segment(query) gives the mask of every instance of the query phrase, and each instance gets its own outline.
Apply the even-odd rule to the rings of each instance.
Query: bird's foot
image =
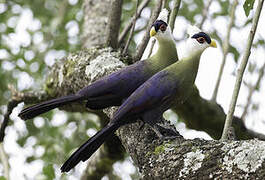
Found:
[[[145,122],[141,120],[139,122],[139,130],[142,130],[145,124]]]
[[[154,125],[153,127],[151,126],[153,130],[159,138],[159,139],[164,140],[169,140],[176,139],[176,138],[181,136],[178,132],[174,127],[169,127],[163,124],[164,125],[158,124]]]

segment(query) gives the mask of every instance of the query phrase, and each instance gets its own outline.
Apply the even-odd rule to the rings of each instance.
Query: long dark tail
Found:
[[[30,119],[35,117],[41,114],[49,111],[60,106],[66,105],[66,104],[77,101],[81,100],[82,97],[77,95],[67,95],[69,96],[64,96],[59,98],[50,100],[48,101],[42,102],[42,103],[31,106],[24,109],[20,112],[19,117],[24,120]]]
[[[107,138],[119,128],[119,125],[115,124],[109,124],[103,128],[86,142],[73,153],[70,157],[63,165],[61,168],[61,172],[67,172],[71,170],[73,168],[82,160],[83,162],[90,158],[93,153],[105,142]]]

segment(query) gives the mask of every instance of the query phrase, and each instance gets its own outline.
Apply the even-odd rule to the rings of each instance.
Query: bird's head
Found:
[[[155,37],[158,41],[169,40],[173,40],[171,30],[167,23],[168,15],[168,11],[165,9],[163,9],[160,13],[158,18],[157,19],[152,25],[150,32],[150,36],[153,37]]]
[[[201,54],[205,49],[209,47],[213,47],[216,48],[217,46],[215,40],[211,39],[211,37],[207,34],[195,26],[190,26],[187,31],[190,37],[188,39],[186,43],[186,45],[187,51],[191,52],[194,54]]]

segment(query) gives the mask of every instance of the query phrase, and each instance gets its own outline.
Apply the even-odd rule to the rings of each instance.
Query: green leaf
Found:
[[[43,167],[43,173],[47,178],[48,179],[54,179],[55,177],[54,169],[52,164],[49,164]]]
[[[234,55],[234,59],[237,64],[240,54],[234,46],[230,45],[228,51],[229,52],[230,52]]]
[[[243,6],[245,13],[246,17],[247,15],[247,18],[250,12],[251,9],[252,11],[255,0],[245,0],[245,2]]]

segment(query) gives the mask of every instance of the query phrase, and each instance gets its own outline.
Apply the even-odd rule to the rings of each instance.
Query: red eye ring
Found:
[[[196,40],[201,44],[205,42],[205,38],[203,37],[198,37]]]
[[[167,26],[163,24],[158,28],[163,32],[167,29]]]

